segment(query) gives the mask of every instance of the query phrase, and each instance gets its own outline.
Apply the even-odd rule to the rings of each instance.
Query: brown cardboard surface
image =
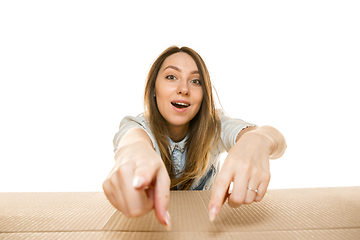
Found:
[[[225,204],[214,222],[208,221],[208,206],[211,191],[172,191],[169,211],[172,219],[172,232],[167,232],[165,227],[158,223],[153,212],[137,219],[128,219],[110,205],[103,193],[0,193],[0,239],[128,239],[132,240],[141,239],[282,239],[360,239],[360,187],[345,187],[341,188],[286,189],[276,190],[269,190],[262,201],[234,209]]]

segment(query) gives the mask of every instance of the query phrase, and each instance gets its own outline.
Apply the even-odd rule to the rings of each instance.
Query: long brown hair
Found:
[[[148,75],[144,94],[145,116],[152,132],[155,137],[160,150],[161,156],[170,176],[171,182],[171,188],[181,184],[181,189],[185,190],[189,189],[194,179],[198,176],[203,175],[209,161],[210,151],[220,138],[221,126],[220,121],[215,106],[212,91],[212,86],[207,68],[201,56],[191,48],[172,46],[167,49],[156,59],[151,68]],[[183,52],[189,54],[194,60],[197,66],[202,84],[203,94],[202,103],[198,113],[190,122],[188,132],[188,138],[186,143],[187,153],[184,172],[178,177],[175,176],[174,168],[169,149],[169,144],[168,131],[166,121],[162,116],[158,109],[155,98],[155,84],[159,70],[167,57],[178,52]]]

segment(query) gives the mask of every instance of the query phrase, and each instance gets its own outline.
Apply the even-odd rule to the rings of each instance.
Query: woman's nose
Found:
[[[180,82],[179,80],[179,85],[177,91],[178,94],[187,95],[189,95],[189,90],[188,86],[187,81],[181,80]]]

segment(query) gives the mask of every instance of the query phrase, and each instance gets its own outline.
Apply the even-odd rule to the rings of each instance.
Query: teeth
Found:
[[[188,104],[180,102],[174,102],[175,104],[188,107],[189,106],[191,105],[189,104]]]

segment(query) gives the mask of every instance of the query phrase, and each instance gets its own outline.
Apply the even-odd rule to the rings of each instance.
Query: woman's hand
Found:
[[[145,132],[139,128],[129,129],[121,141],[118,149],[115,155],[115,166],[109,174],[103,184],[103,189],[105,194],[112,205],[128,217],[138,217],[144,215],[154,209],[156,217],[161,224],[166,225],[170,230],[170,216],[168,211],[170,192],[170,179],[165,166],[160,156],[153,149],[151,141]]]
[[[264,197],[270,180],[269,159],[273,146],[272,141],[263,135],[258,133],[257,130],[252,130],[242,135],[228,153],[220,172],[215,181],[209,206],[209,217],[212,222],[217,214],[220,212],[220,209],[227,197],[229,206],[234,207],[238,207],[243,204],[248,204],[259,201]],[[227,194],[231,183],[233,181],[233,189],[231,194]]]

